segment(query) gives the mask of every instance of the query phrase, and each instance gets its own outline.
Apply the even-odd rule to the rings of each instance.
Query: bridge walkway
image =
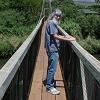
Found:
[[[57,65],[57,69],[55,77],[56,84],[56,88],[60,90],[61,91],[60,95],[53,95],[47,92],[45,87],[42,83],[42,82],[45,78],[46,77],[47,65],[48,61],[46,53],[44,49],[44,34],[45,24],[42,30],[42,32],[41,41],[40,48],[37,59],[34,73],[33,74],[32,83],[29,96],[29,100],[67,100],[66,98],[65,87],[64,89],[64,84],[60,68],[59,64]]]

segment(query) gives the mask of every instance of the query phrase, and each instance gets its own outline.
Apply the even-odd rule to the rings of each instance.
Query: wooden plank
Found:
[[[61,91],[60,95],[58,95],[56,96],[46,92],[46,88],[43,86],[43,90],[42,91],[43,93],[42,93],[42,100],[61,100],[62,99],[62,100],[66,100],[65,89],[64,89],[64,83],[63,83],[62,75],[61,74],[60,68],[59,65],[57,66],[57,71],[55,76],[55,79],[57,84],[56,85],[57,85],[57,89],[59,89]],[[44,57],[44,70],[48,68],[46,68],[48,64],[47,64],[47,57]],[[45,72],[45,75],[46,75],[46,71],[44,71]],[[45,77],[46,77],[46,76]]]
[[[60,89],[60,95],[56,95],[56,100],[67,100],[67,99],[65,91],[64,84],[61,72],[60,65],[58,63],[57,69],[56,76],[55,74],[56,86],[59,91]]]
[[[29,98],[29,100],[34,100],[32,99],[37,100],[41,100],[41,92],[42,88],[41,90],[42,86],[42,77],[43,67],[43,63],[41,58],[40,60],[41,56],[39,54],[37,61],[35,71],[33,76],[33,80],[30,93]]]
[[[55,77],[56,83],[57,81],[57,89],[58,89],[61,91],[60,95],[52,95],[52,94],[47,92],[45,87],[44,86],[43,84],[42,91],[42,100],[67,100],[66,97],[64,86],[64,85],[62,77],[61,72],[59,65],[57,67],[57,71]],[[43,81],[46,77],[47,69],[48,63],[48,61],[45,50],[44,52],[44,68],[43,77]]]
[[[66,97],[66,95],[63,81],[60,68],[58,64],[57,69],[57,71],[55,76],[56,86],[57,89],[60,90],[60,95],[53,95],[50,93],[46,92],[46,89],[43,85],[42,89],[43,87],[42,92],[42,100],[67,100]]]
[[[43,66],[44,64],[43,72],[43,76],[42,80],[45,80],[46,78],[47,73],[48,59],[47,55],[45,50],[41,51],[44,53],[43,60]],[[46,88],[43,84],[42,87],[42,100],[55,100],[55,95],[53,95],[49,93],[46,91]],[[44,31],[45,29],[46,22],[44,25]],[[42,40],[45,40],[44,39],[44,33],[43,36]],[[43,42],[44,42],[45,41],[43,41]]]
[[[61,92],[61,94],[56,96],[57,95],[52,95],[52,94],[47,92],[46,89],[46,88],[42,83],[43,80],[46,79],[47,69],[48,64],[48,60],[47,55],[44,49],[44,40],[43,42],[44,38],[44,35],[42,35],[40,50],[41,50],[39,54],[37,62],[36,67],[33,78],[33,82],[30,95],[29,98],[29,100],[67,100],[66,97],[64,86],[62,77],[61,73],[60,68],[58,65],[57,68],[58,66],[55,78],[57,82],[57,87]]]
[[[30,100],[34,100],[32,99],[37,100],[41,100],[41,95],[42,85],[42,81],[43,67],[43,57],[44,53],[43,52],[44,46],[43,45],[43,41],[41,41],[40,49],[37,60],[34,73],[33,76],[33,80],[30,92],[28,100],[29,99]]]
[[[53,95],[49,93],[46,91],[46,88],[43,84],[42,87],[42,100],[55,100],[55,95]],[[48,61],[47,56],[45,50],[44,53],[44,61],[43,59],[44,63],[44,67],[43,71],[44,69],[43,74],[43,80],[47,79],[46,78],[47,71]]]
[[[42,96],[42,100],[55,100],[55,95],[51,95],[53,94],[47,92],[45,87],[43,86]]]

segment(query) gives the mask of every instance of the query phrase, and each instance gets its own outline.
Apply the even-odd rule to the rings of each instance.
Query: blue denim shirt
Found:
[[[53,35],[56,34],[58,34],[58,29],[56,24],[51,20],[49,20],[46,25],[45,36],[45,47],[47,52],[53,52],[58,51],[60,43],[58,39],[55,39]]]

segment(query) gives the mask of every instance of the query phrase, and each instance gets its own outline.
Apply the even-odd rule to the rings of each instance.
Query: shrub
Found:
[[[80,41],[79,44],[86,50],[90,53],[93,54],[97,53],[100,49],[100,40],[96,40],[95,38],[91,38],[89,35],[86,39]]]
[[[77,17],[77,21],[79,24],[81,28],[83,37],[86,38],[88,37],[89,34],[92,38],[92,35],[94,37],[95,36],[99,38],[100,36],[99,34],[100,30],[100,16],[98,15],[90,15],[84,16],[86,15],[82,15]]]
[[[72,35],[76,37],[81,37],[81,29],[78,23],[76,23],[73,19],[69,19],[68,18],[64,19],[65,20],[61,23],[61,27],[67,32]]]
[[[19,13],[18,13],[14,10],[8,9],[10,10],[6,11],[0,12],[0,33],[8,35],[12,35],[10,34],[14,35],[13,34],[17,35],[21,35],[24,34],[24,35],[31,32],[33,28],[31,28],[35,25],[31,25],[34,23],[30,22],[32,23],[28,25],[27,26],[26,21],[25,16],[24,16]]]
[[[87,19],[90,24],[90,34],[91,36],[95,36],[96,38],[100,39],[100,34],[99,36],[100,32],[100,16],[98,15],[91,15],[87,16]]]
[[[0,41],[0,57],[5,57],[5,58],[12,55],[14,51],[14,47],[7,41]]]
[[[37,24],[37,20],[38,21],[41,10],[42,4],[42,0],[0,0],[0,35],[1,37],[1,33],[3,35],[3,39],[0,37],[1,41],[0,39],[0,56],[4,56],[5,57],[10,55],[13,54],[13,53],[22,43],[31,32],[36,24]]]
[[[56,8],[54,7],[61,9],[61,10],[63,13],[63,17],[75,18],[77,13],[77,8],[73,2],[72,0],[62,0],[64,1],[59,0],[55,0],[52,2],[52,6],[54,10]]]
[[[30,26],[22,26],[16,27],[16,26],[12,28],[12,33],[18,36],[20,36],[29,35],[32,31],[34,28],[34,26],[32,25]]]
[[[85,38],[89,35],[90,29],[90,24],[87,19],[86,16],[83,15],[77,16],[76,20],[78,24],[79,22],[79,24],[81,28],[83,38]]]

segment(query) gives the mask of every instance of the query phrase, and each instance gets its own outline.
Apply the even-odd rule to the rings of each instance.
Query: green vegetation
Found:
[[[40,15],[42,4],[42,0],[0,0],[0,57],[7,57],[13,54],[18,48],[27,37],[32,31],[36,25]]]
[[[73,18],[73,20],[70,18],[65,18],[61,23],[62,28],[68,33],[74,36],[78,39],[80,39],[82,37],[81,34],[81,28],[78,23],[75,22]]]
[[[53,9],[58,8],[62,10],[63,14],[62,22],[61,23],[61,27],[67,32],[77,38],[77,40],[83,48],[84,48],[92,54],[100,52],[100,34],[99,36],[100,32],[100,14],[99,16],[100,10],[100,5],[86,6],[82,5],[81,7],[81,5],[77,6],[74,4],[72,0],[67,0],[69,1],[65,0],[61,1],[62,0],[54,0],[52,3]],[[87,8],[91,10],[97,11],[99,13],[97,14],[86,14],[78,9],[85,9]]]
[[[42,4],[42,0],[0,0],[0,57],[7,57],[13,54],[27,37],[29,35],[36,25],[40,15]],[[77,38],[77,41],[87,50],[91,53],[96,53],[99,51],[100,51],[100,29],[100,15],[94,14],[86,14],[80,11],[79,9],[84,9],[89,8],[87,9],[93,10],[99,13],[100,13],[100,5],[84,6],[85,5],[81,6],[82,5],[77,6],[74,4],[72,0],[54,0],[52,3],[52,5],[53,9],[58,8],[62,10],[63,14],[63,16],[61,24],[62,28],[67,32]],[[48,7],[48,5],[44,5],[47,6],[45,10],[49,11],[47,13],[51,12],[50,11]]]
[[[12,45],[7,41],[3,41],[1,42],[0,43],[0,57],[5,57],[3,56],[7,57],[7,56],[12,54],[13,53],[13,49],[14,49]]]
[[[100,40],[94,39],[96,38],[92,38],[89,36],[85,39],[83,39],[79,41],[79,43],[83,48],[84,46],[84,49],[88,51],[88,52],[92,54],[100,52]]]

